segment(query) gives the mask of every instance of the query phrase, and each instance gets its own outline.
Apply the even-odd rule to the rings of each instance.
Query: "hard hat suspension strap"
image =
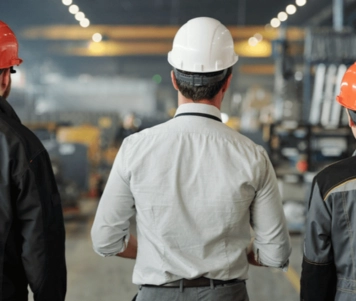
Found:
[[[209,84],[216,83],[221,81],[225,78],[227,71],[227,69],[223,70],[222,73],[218,74],[219,75],[207,76],[203,74],[205,73],[186,74],[175,68],[174,67],[174,72],[176,79],[180,81],[188,84],[192,86],[204,86]]]

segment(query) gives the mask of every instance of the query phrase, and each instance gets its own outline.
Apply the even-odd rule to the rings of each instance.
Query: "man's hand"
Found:
[[[262,266],[262,265],[258,263],[255,259],[255,255],[253,251],[253,249],[254,237],[252,237],[250,242],[246,252],[247,252],[247,257],[249,264],[256,266]]]
[[[251,252],[247,254],[247,256],[249,264],[256,266],[264,266],[260,264],[255,260],[255,255],[253,251],[249,251]]]
[[[136,259],[137,253],[137,249],[138,245],[137,244],[137,240],[135,236],[131,235],[126,249],[122,252],[117,254],[116,256],[126,258],[132,259]]]

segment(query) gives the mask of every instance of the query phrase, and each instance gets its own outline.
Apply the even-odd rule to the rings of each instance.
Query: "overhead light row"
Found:
[[[274,28],[278,28],[281,24],[283,22],[287,20],[289,16],[295,14],[297,10],[297,6],[301,7],[305,5],[307,2],[307,0],[296,0],[295,3],[297,5],[292,4],[288,5],[285,10],[278,13],[277,17],[273,18],[270,22],[270,25]]]
[[[90,26],[90,20],[85,16],[84,12],[80,11],[79,6],[75,4],[73,4],[73,0],[62,0],[62,3],[66,6],[68,6],[68,9],[70,13],[74,15],[75,18],[79,23],[81,27],[86,28]],[[102,35],[99,33],[95,33],[92,38],[94,42],[100,42],[102,39]]]
[[[295,14],[297,10],[297,6],[301,7],[305,5],[307,2],[307,0],[296,0],[295,3],[296,5],[292,4],[288,5],[285,10],[278,13],[277,17],[273,18],[270,22],[270,24],[267,24],[266,27],[270,27],[277,28],[281,25],[281,23],[287,20],[289,16]],[[254,47],[258,45],[258,43],[262,41],[263,39],[262,35],[258,33],[257,32],[254,36],[249,38],[248,42],[250,46]]]

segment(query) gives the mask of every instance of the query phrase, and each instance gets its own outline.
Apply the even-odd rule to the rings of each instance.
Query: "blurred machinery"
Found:
[[[87,146],[79,143],[60,143],[56,138],[57,125],[52,122],[47,123],[38,123],[26,124],[37,136],[41,141],[47,150],[49,154],[51,161],[54,174],[61,197],[63,208],[65,214],[75,214],[79,213],[79,208],[78,203],[82,195],[88,188],[87,180],[88,172]]]
[[[112,121],[108,123],[99,118],[109,118],[107,117],[99,117],[98,120],[103,128],[88,124],[73,126],[69,124],[63,125],[52,121],[26,124],[40,139],[47,150],[51,159],[53,169],[62,200],[65,215],[79,214],[79,201],[86,197],[98,197],[102,184],[100,167],[101,168],[103,160],[107,160],[105,166],[109,166],[113,159],[105,155],[109,148],[112,153],[117,151],[117,147],[113,151],[108,142],[102,146],[102,140],[108,139],[103,130],[112,125]]]

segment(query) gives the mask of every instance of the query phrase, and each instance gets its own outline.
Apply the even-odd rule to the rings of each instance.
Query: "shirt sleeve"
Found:
[[[52,170],[50,160],[46,151],[42,151],[42,153],[32,160],[29,167],[23,174],[18,176],[16,186],[18,190],[16,206],[16,214],[18,221],[21,234],[23,238],[22,243],[22,251],[21,258],[35,301],[45,301],[49,300],[58,301],[64,301],[66,293],[66,274],[65,251],[65,232],[61,202],[57,187]]]
[[[130,219],[135,213],[134,199],[129,186],[129,175],[126,167],[127,159],[125,156],[128,145],[127,139],[125,139],[117,155],[115,160],[97,210],[91,233],[94,251],[102,256],[114,256],[119,253],[123,252],[126,248],[129,237],[129,233]]]
[[[251,206],[251,225],[255,234],[255,238],[253,248],[257,262],[265,266],[287,269],[289,261],[288,259],[291,253],[291,245],[282,204],[275,173],[266,152],[261,150],[262,160],[259,166],[261,170],[260,177],[260,186],[256,192],[255,198]]]
[[[314,181],[308,209],[306,227],[304,241],[304,253],[302,266],[301,285],[301,300],[310,301],[322,301],[334,300],[336,289],[336,274],[333,256],[331,237],[331,213],[326,203],[322,198],[318,184]]]

